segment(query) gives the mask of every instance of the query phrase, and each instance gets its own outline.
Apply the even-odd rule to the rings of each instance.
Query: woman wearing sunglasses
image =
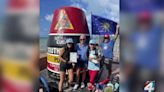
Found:
[[[66,74],[66,70],[67,70],[69,79],[68,82],[69,89],[71,90],[72,89],[71,85],[72,87],[73,78],[73,74],[74,76],[73,71],[73,67],[71,62],[69,61],[70,55],[71,52],[75,52],[73,40],[72,38],[68,38],[66,41],[66,46],[63,48],[62,49],[60,52],[59,56],[60,62],[61,60],[60,67],[60,78],[59,87],[58,85],[59,92],[62,92],[63,83],[65,79]]]
[[[90,40],[89,45],[89,56],[88,67],[90,79],[89,78],[88,90],[90,91],[94,89],[95,88],[95,84],[94,86],[95,83],[96,77],[97,76],[100,69],[100,62],[101,58],[100,54],[96,48],[96,41],[94,40]]]
[[[119,29],[119,25],[117,25],[116,30],[116,32],[113,38],[111,38],[109,34],[104,35],[104,40],[100,45],[100,46],[102,50],[103,56],[103,61],[105,62],[103,62],[105,66],[108,71],[108,75],[106,79],[101,82],[103,84],[108,82],[109,81],[112,69],[113,55],[113,51],[115,42],[118,36]]]

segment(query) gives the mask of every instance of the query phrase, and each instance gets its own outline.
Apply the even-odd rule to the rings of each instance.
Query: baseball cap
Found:
[[[67,40],[66,38],[66,43],[73,43],[73,39],[72,38],[68,38]]]
[[[152,17],[151,13],[147,11],[144,11],[138,14],[138,20],[141,22],[149,22],[152,18]]]
[[[103,36],[105,37],[103,38],[109,38],[111,37],[107,34]]]
[[[96,44],[96,41],[95,40],[91,40],[90,39],[89,44]]]

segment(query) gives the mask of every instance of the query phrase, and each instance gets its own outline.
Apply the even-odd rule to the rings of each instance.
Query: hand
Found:
[[[79,59],[79,57],[81,56],[77,55],[77,59]]]
[[[95,58],[91,58],[90,56],[89,60],[91,61]]]
[[[72,64],[72,62],[70,61],[66,62],[69,64]]]
[[[61,62],[68,63],[66,62],[68,61],[64,60]]]
[[[75,64],[74,63],[72,64],[73,68],[75,68]]]

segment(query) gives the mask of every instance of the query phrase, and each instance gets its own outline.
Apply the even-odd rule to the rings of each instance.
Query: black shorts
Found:
[[[67,71],[65,70],[73,69],[73,68],[72,64],[64,63],[66,62],[61,62],[60,65],[60,71],[65,72]]]
[[[88,63],[84,61],[80,61],[76,63],[76,68],[87,68],[87,65]]]

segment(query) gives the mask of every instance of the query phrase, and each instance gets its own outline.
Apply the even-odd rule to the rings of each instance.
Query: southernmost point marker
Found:
[[[89,31],[87,23],[85,14],[81,9],[74,7],[68,7],[66,6],[55,10],[52,23],[51,26],[49,34],[48,43],[47,62],[47,68],[49,77],[54,79],[58,79],[60,78],[59,74],[59,70],[60,62],[59,57],[58,59],[60,49],[66,44],[66,39],[68,38],[72,38],[74,42],[75,43],[79,42],[79,36],[83,34],[85,34],[89,39]]]

